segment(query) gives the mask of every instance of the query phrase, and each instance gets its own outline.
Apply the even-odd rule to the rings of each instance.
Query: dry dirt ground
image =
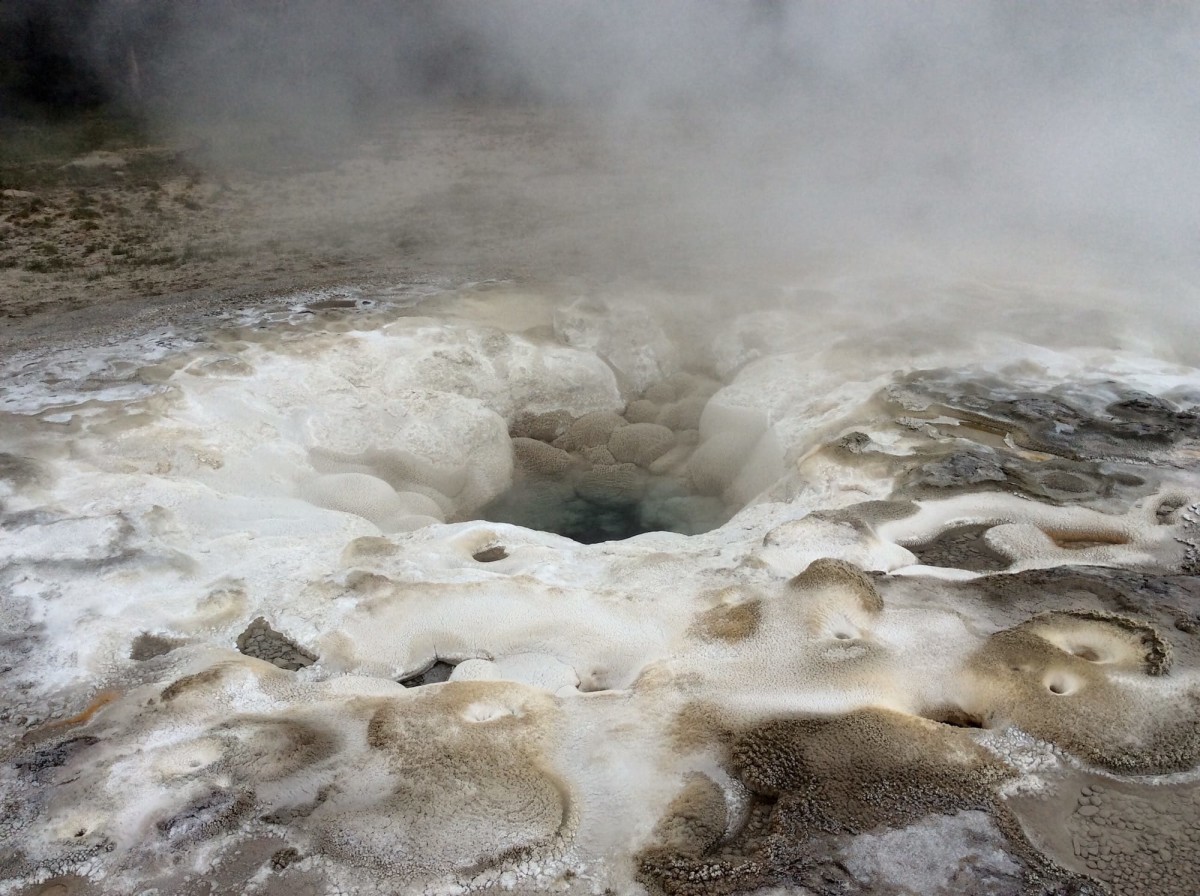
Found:
[[[348,140],[321,140],[281,129],[152,140],[120,132],[89,141],[61,140],[45,125],[1,138],[0,175],[0,320],[108,306],[126,300],[243,296],[330,285],[449,277],[460,280],[587,273],[618,259],[622,271],[662,270],[659,236],[671,229],[663,214],[671,160],[649,160],[634,178],[582,122],[541,110],[413,109]],[[700,247],[690,262],[701,263],[707,253]]]

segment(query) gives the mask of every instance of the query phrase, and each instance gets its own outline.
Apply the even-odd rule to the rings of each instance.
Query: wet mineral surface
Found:
[[[931,349],[920,365],[881,336],[869,359],[787,325],[789,308],[706,317],[639,293],[574,300],[511,282],[437,291],[400,288],[332,306],[316,295],[256,307],[198,329],[19,352],[5,367],[0,455],[4,845],[0,850],[0,894],[459,893],[478,891],[703,894],[1193,894],[1200,755],[1199,371],[1181,363],[1007,343],[990,354]]]

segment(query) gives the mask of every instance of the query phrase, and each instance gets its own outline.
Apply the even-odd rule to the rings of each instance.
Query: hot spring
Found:
[[[303,294],[117,337],[96,331],[8,355],[0,401],[0,597],[4,608],[3,723],[12,738],[2,779],[11,801],[2,893],[204,892],[212,880],[245,892],[410,891],[676,891],[679,880],[717,882],[720,893],[796,883],[802,865],[862,887],[886,864],[920,855],[929,892],[948,892],[969,866],[971,892],[1013,892],[1030,868],[1061,882],[1082,874],[1124,888],[1192,879],[1200,710],[1195,453],[1200,372],[1132,351],[1022,342],[1019,314],[985,345],[924,340],[933,310],[919,303],[837,341],[828,326],[875,286],[843,276],[764,298],[732,317],[716,303],[647,290],[575,293],[509,282]],[[1142,825],[1121,862],[1079,855],[1066,836],[1104,839],[1115,817]],[[768,848],[761,831],[787,828],[791,834]]]
[[[754,2],[509,0],[191,3],[35,0],[0,5],[0,896],[459,896],[502,893],[583,896],[1086,896],[1195,896],[1200,873],[1200,205],[1200,6],[1175,3]]]

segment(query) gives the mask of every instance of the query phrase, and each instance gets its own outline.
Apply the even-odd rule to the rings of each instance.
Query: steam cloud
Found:
[[[417,2],[166,3],[109,1],[92,17],[86,41],[114,87],[169,134],[197,134],[220,120],[276,130],[275,145],[330,147],[352,142],[383,119],[400,120],[416,105],[543,105],[584,123],[626,187],[613,202],[645,197],[628,208],[631,231],[669,262],[680,246],[745,267],[778,263],[804,253],[918,243],[935,259],[944,249],[985,246],[993,257],[1059,247],[1127,274],[1171,279],[1186,293],[1200,220],[1200,180],[1195,173],[1195,147],[1200,145],[1200,9],[1173,3],[870,2],[866,3],[532,0]],[[572,196],[582,215],[599,197]]]

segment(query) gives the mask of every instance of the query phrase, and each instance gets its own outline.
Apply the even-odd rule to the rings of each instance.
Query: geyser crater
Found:
[[[626,413],[598,412],[575,418],[563,411],[520,418],[512,433],[515,468],[512,486],[478,512],[481,519],[554,533],[585,544],[622,540],[649,532],[666,531],[692,536],[717,528],[729,519],[734,509],[718,496],[694,493],[688,465],[699,436],[695,429],[676,431],[655,422],[630,423]]]
[[[19,736],[10,754],[12,893],[44,885],[44,868],[95,876],[81,892],[180,891],[178,856],[241,882],[247,851],[267,881],[261,891],[370,892],[386,868],[400,884],[475,893],[503,878],[528,892],[669,891],[686,876],[734,893],[782,882],[838,829],[852,847],[975,813],[1008,863],[1026,862],[1023,843],[1002,840],[1001,782],[1032,779],[1019,733],[1112,774],[1195,775],[1198,648],[1172,620],[1197,606],[1191,580],[1177,571],[1195,555],[1194,421],[1176,408],[1178,444],[1128,438],[1097,425],[1085,459],[1053,440],[1053,420],[1013,416],[1011,394],[1053,394],[1056,381],[1082,379],[1070,356],[1005,344],[985,363],[972,356],[909,375],[910,346],[900,356],[821,349],[815,330],[747,317],[670,341],[644,313],[555,307],[535,295],[468,291],[414,308],[338,306],[264,326],[226,327],[141,365],[88,358],[89,373],[8,389],[0,462],[0,533],[10,561],[0,574],[7,637],[22,646],[0,675],[8,705],[0,720]],[[1090,375],[1174,395],[1197,375],[1115,360]],[[581,542],[670,528],[696,537],[631,539],[591,549],[536,530],[553,528]],[[492,522],[507,503],[527,513],[523,529]],[[1156,791],[1189,807],[1176,779]],[[1167,862],[1143,856],[1145,867],[1166,880]],[[796,836],[763,843],[767,824]],[[964,851],[942,862],[956,876]]]

